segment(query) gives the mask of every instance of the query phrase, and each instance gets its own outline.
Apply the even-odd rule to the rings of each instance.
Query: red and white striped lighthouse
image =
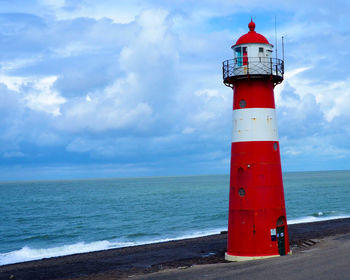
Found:
[[[233,47],[234,59],[223,61],[223,74],[224,84],[233,88],[234,93],[233,110],[233,124],[231,156],[230,190],[229,205],[228,238],[226,260],[233,261],[240,261],[279,256],[290,252],[287,225],[283,186],[274,97],[274,87],[283,81],[284,67],[284,61],[272,57],[273,47],[264,36],[255,31],[255,24],[252,20],[248,26],[250,31],[239,38]]]

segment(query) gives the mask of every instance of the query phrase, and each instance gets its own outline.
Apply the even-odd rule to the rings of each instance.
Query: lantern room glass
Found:
[[[248,56],[247,47],[237,47],[233,50],[235,50],[235,57],[237,65],[238,66],[248,65]]]
[[[235,55],[237,62],[237,66],[242,66],[243,62],[242,64],[242,52],[241,47],[236,47],[235,50]]]

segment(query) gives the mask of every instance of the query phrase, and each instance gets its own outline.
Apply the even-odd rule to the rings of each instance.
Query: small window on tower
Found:
[[[263,53],[264,51],[263,47],[259,47],[259,53]]]
[[[238,193],[240,197],[244,197],[246,192],[245,192],[244,188],[240,188],[238,191]]]
[[[242,99],[242,100],[239,101],[239,104],[240,108],[245,108],[246,106],[246,101]]]

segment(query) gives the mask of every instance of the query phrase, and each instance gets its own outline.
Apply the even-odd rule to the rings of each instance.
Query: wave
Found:
[[[60,246],[56,247],[47,248],[43,248],[37,249],[26,246],[18,250],[13,251],[5,253],[0,253],[0,265],[4,265],[36,260],[42,259],[76,254],[118,248],[148,244],[171,241],[176,240],[199,237],[208,235],[217,234],[227,229],[224,228],[220,229],[214,229],[206,231],[198,231],[186,234],[175,238],[171,237],[159,239],[144,241],[134,241],[136,242],[128,241],[124,242],[103,240],[104,241],[97,241],[89,243],[81,242],[73,244]]]
[[[219,233],[228,229],[223,227],[214,229],[190,232],[186,234],[176,237],[167,237],[159,239],[136,241],[110,241],[106,240],[87,243],[83,242],[55,247],[47,248],[30,248],[28,245],[18,250],[5,253],[0,253],[0,265],[10,264],[28,261],[38,260],[46,258],[56,257],[89,252],[111,249],[125,247],[156,243],[205,236]],[[313,222],[337,219],[346,218],[350,218],[350,215],[332,215],[328,213],[319,212],[312,215],[288,220],[288,224],[293,224]]]
[[[97,242],[87,243],[81,242],[74,244],[42,249],[36,249],[26,246],[21,249],[13,251],[6,253],[0,253],[0,265],[12,264],[15,263],[28,261],[37,260],[45,258],[55,257],[74,254],[83,253],[108,249],[112,247],[110,241],[95,241]],[[122,246],[125,244],[119,244]]]
[[[329,215],[325,213],[321,212],[319,212],[309,216],[301,217],[288,220],[288,224],[296,224],[313,222],[331,220],[347,218],[350,218],[350,215]]]

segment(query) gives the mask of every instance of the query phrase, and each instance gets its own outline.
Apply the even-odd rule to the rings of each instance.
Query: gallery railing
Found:
[[[238,58],[227,60],[223,62],[223,75],[224,83],[233,83],[233,81],[250,76],[252,77],[257,76],[270,76],[276,83],[280,83],[283,79],[284,71],[284,61],[280,59],[273,58],[267,57],[238,57]]]

